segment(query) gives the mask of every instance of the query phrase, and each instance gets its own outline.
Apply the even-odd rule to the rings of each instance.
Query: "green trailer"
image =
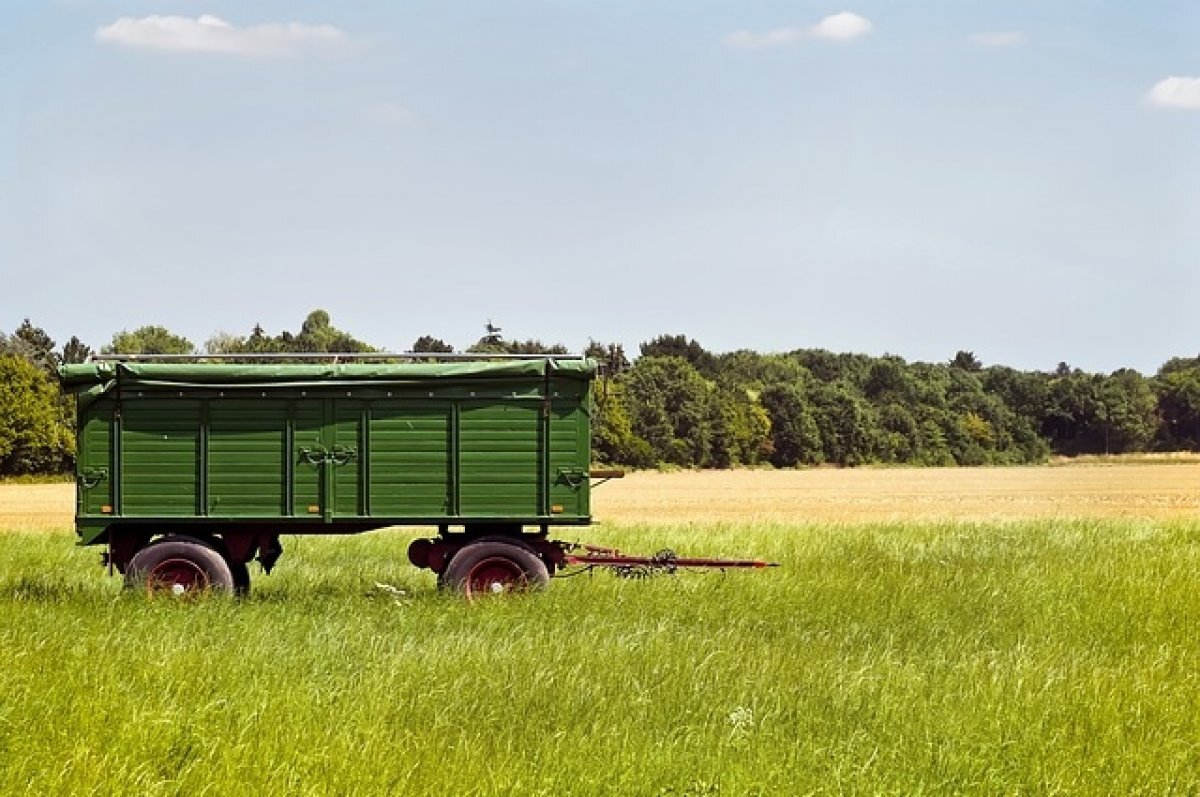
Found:
[[[590,420],[596,363],[580,356],[479,360],[356,361],[319,363],[208,362],[184,359],[103,358],[61,368],[62,383],[78,397],[77,531],[82,545],[106,545],[105,562],[123,574],[129,584],[178,592],[206,588],[247,591],[252,560],[269,571],[281,554],[280,535],[346,534],[399,525],[437,527],[438,535],[412,542],[407,555],[415,565],[435,571],[443,584],[467,592],[542,585],[568,561],[566,545],[548,539],[552,527],[590,524]]]

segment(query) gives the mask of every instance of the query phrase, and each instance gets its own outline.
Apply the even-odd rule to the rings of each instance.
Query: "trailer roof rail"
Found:
[[[241,360],[259,360],[268,361],[291,360],[331,362],[391,360],[395,359],[432,361],[481,360],[579,360],[587,359],[585,354],[518,354],[479,352],[473,353],[399,352],[287,352],[269,353],[254,353],[190,354],[93,354],[88,359],[95,362],[195,362]]]

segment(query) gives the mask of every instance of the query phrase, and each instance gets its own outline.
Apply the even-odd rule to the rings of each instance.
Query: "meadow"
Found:
[[[1095,463],[1088,466],[962,470],[838,470],[641,474],[596,489],[595,514],[606,522],[577,536],[643,553],[667,546],[690,555],[752,555],[780,561],[782,569],[623,580],[602,572],[557,581],[543,594],[470,604],[436,591],[433,576],[408,566],[403,553],[413,531],[385,531],[349,538],[284,538],[286,553],[273,575],[258,575],[250,598],[176,602],[127,593],[97,566],[98,550],[73,547],[70,485],[0,485],[0,743],[0,794],[577,795],[1008,794],[1200,794],[1200,510],[1197,463]]]

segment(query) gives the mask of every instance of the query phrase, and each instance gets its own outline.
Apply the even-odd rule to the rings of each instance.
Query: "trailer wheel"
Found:
[[[469,544],[460,549],[449,562],[439,581],[445,587],[463,593],[469,600],[482,595],[545,589],[549,582],[549,572],[542,560],[524,545],[501,541],[485,540]]]
[[[143,548],[134,555],[126,571],[126,586],[133,588],[143,588],[151,595],[167,594],[180,596],[198,594],[207,590],[234,592],[239,586],[227,561],[214,549],[197,541],[166,539]]]

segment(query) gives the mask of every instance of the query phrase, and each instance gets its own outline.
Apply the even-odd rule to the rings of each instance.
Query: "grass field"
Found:
[[[611,522],[580,536],[640,552],[667,546],[695,555],[753,554],[781,561],[779,570],[624,581],[602,574],[555,582],[548,593],[471,606],[436,592],[432,578],[403,560],[409,533],[385,531],[348,539],[285,538],[286,554],[275,574],[257,578],[251,599],[179,603],[126,594],[96,566],[96,549],[75,549],[68,531],[71,492],[58,485],[0,486],[0,524],[20,533],[0,533],[0,794],[547,794],[1200,794],[1200,514],[1193,491],[1200,473],[1195,463],[989,470],[904,470],[643,474],[596,490],[596,514]]]

